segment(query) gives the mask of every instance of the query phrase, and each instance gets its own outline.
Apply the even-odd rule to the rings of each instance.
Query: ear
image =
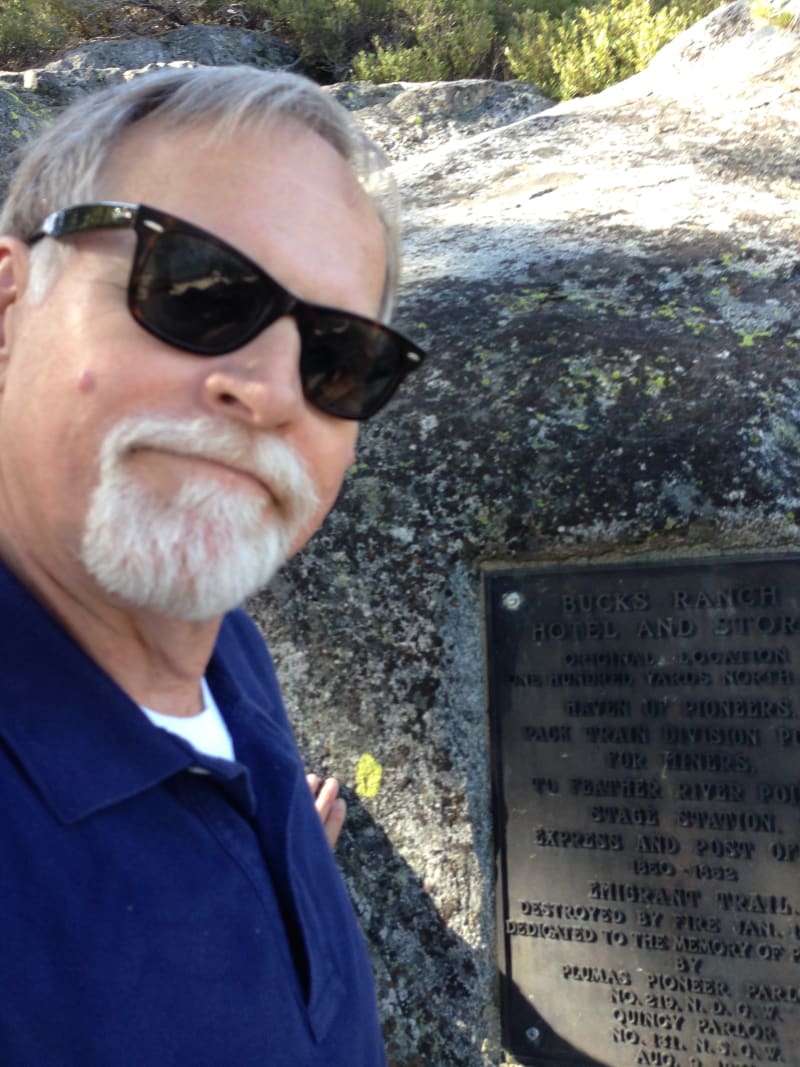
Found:
[[[0,236],[0,392],[4,389],[8,363],[13,349],[14,326],[19,305],[27,286],[29,271],[29,248],[24,242],[12,237]]]

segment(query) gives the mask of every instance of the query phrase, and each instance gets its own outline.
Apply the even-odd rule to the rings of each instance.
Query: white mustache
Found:
[[[309,522],[319,503],[312,481],[295,450],[278,437],[253,433],[235,424],[204,415],[186,419],[172,418],[154,414],[134,415],[122,420],[112,430],[104,442],[100,468],[113,467],[124,454],[151,448],[223,464],[248,475],[261,482],[286,513],[288,520],[295,528]]]

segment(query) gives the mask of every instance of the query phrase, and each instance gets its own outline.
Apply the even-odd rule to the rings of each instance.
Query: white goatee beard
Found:
[[[79,554],[86,569],[106,591],[134,605],[190,622],[217,618],[265,585],[287,558],[291,544],[314,515],[319,503],[310,478],[293,449],[282,441],[206,416],[183,420],[145,414],[124,419],[109,432],[101,448],[98,482],[90,498]],[[200,456],[251,474],[268,487],[263,497],[250,489],[226,490],[215,477],[197,471],[169,498],[144,487],[126,464],[131,453],[142,448]]]

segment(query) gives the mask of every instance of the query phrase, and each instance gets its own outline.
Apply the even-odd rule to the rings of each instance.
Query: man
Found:
[[[377,1067],[384,1062],[368,959],[309,792],[263,644],[237,606],[308,540],[332,505],[354,454],[358,422],[380,408],[423,353],[375,319],[388,313],[396,271],[394,232],[384,202],[365,191],[374,178],[370,150],[327,94],[295,76],[225,68],[163,72],[98,94],[67,113],[27,151],[0,217],[0,413],[0,629],[0,856],[0,1060],[4,1065]]]

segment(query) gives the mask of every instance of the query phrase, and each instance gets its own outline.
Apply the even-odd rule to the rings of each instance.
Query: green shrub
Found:
[[[297,48],[303,62],[323,77],[327,74],[338,79],[347,75],[352,56],[367,45],[371,38],[382,31],[387,20],[392,0],[269,0],[263,5],[274,29]]]
[[[67,32],[54,13],[49,9],[49,5],[38,0],[5,0],[0,11],[0,65],[15,66],[40,51],[60,47],[67,38]]]
[[[221,0],[88,0],[0,0],[0,68],[17,68],[29,62],[37,62],[49,52],[80,41],[111,34],[122,35],[137,33],[145,35],[192,21],[223,22],[227,20],[227,4]],[[231,6],[237,21],[263,19],[271,0],[245,0],[241,5],[235,2]]]
[[[42,54],[62,47],[71,42],[116,32],[120,17],[120,11],[138,6],[134,3],[121,5],[117,0],[0,0],[0,66],[18,67],[29,61],[38,60]]]
[[[575,6],[579,0],[232,0],[63,0],[0,0],[0,67],[22,67],[38,60],[43,54],[79,40],[111,33],[152,33],[188,21],[226,22],[230,8],[237,21],[275,31],[297,49],[306,70],[321,81],[340,80],[354,73],[357,78],[376,82],[445,80],[474,77],[515,77],[535,83],[546,93],[560,99],[596,92],[643,68],[661,46],[716,5],[712,0],[582,0],[586,6]],[[794,4],[797,0],[752,0],[756,3]]]
[[[643,69],[663,45],[716,6],[713,0],[677,0],[654,10],[649,0],[602,0],[595,6],[572,9],[554,17],[546,12],[530,10],[519,13],[509,34],[505,52],[510,71],[521,79],[534,82],[547,94],[557,99],[587,95],[601,90]]]
[[[764,22],[777,28],[785,30],[791,30],[796,28],[800,19],[796,3],[791,0],[751,0],[749,11],[751,18],[754,22]]]
[[[406,0],[405,4],[395,15],[391,44],[387,45],[377,36],[372,40],[373,52],[362,51],[353,61],[354,75],[360,79],[374,82],[444,80],[493,74],[497,44],[496,4],[491,0]]]

